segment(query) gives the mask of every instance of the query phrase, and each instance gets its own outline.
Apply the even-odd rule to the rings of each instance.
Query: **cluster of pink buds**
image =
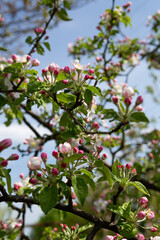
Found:
[[[76,226],[71,226],[69,229],[68,225],[60,223],[60,228],[61,226],[63,234],[66,238],[67,236],[67,239],[72,239],[73,235],[75,240],[75,234],[77,234],[76,239],[78,239],[78,236],[79,224],[74,225]]]
[[[35,30],[36,35],[37,34],[39,34],[44,32],[44,29],[41,27],[37,28]]]
[[[136,169],[132,167],[132,164],[126,164],[126,166],[122,165],[117,165],[117,169],[119,170],[120,177],[129,177],[133,175],[136,175],[137,173]]]

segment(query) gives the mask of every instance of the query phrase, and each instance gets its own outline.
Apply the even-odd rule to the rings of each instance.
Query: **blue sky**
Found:
[[[111,0],[92,0],[90,3],[83,7],[74,10],[69,12],[69,15],[73,20],[69,22],[60,22],[58,27],[47,32],[50,37],[49,41],[51,46],[52,52],[46,52],[46,55],[41,57],[41,56],[34,54],[33,57],[37,57],[41,61],[40,69],[45,68],[49,63],[53,62],[57,63],[61,67],[67,65],[71,66],[71,62],[72,58],[68,57],[67,46],[69,42],[73,42],[78,37],[87,37],[92,36],[97,33],[96,26],[100,19],[100,14],[102,14],[105,10],[111,6]],[[132,19],[132,28],[125,29],[125,35],[132,37],[130,38],[139,37],[142,39],[148,35],[149,29],[145,25],[147,21],[148,16],[154,14],[160,7],[160,0],[133,0],[130,15]],[[28,137],[32,135],[29,129],[25,125],[17,126],[15,122],[15,124],[9,128],[5,128],[1,123],[0,126],[0,140],[7,138],[12,138],[13,142],[18,143],[22,142]],[[145,85],[150,83],[149,73],[146,69],[146,65],[147,64],[143,63],[132,73],[129,81],[129,85],[133,86],[138,88],[140,93],[143,94],[145,93]],[[9,167],[13,168],[13,182],[18,180],[18,177],[21,172],[27,174],[28,170],[26,165],[27,159],[21,158],[16,162],[9,163]],[[157,109],[151,100],[149,96],[145,97],[146,101],[144,104],[146,114],[150,117],[157,115],[158,110]],[[50,144],[50,147],[45,148],[51,158],[51,153],[54,149],[54,145]],[[33,215],[27,217],[29,224],[31,217],[33,222],[37,218],[33,211]],[[121,5],[126,3],[128,1],[120,0],[116,0],[117,5],[121,6]],[[4,153],[6,157],[10,154],[6,149]],[[84,59],[84,64],[90,62],[86,59]],[[37,215],[41,214],[38,210]],[[27,47],[25,51],[28,51]]]

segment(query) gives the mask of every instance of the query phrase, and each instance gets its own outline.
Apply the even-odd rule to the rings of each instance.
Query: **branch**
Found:
[[[87,237],[86,240],[92,240],[96,234],[101,228],[101,226],[100,222],[96,222],[98,223],[95,223],[94,227]]]

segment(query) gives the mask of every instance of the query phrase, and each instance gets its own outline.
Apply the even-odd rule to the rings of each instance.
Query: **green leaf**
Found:
[[[96,188],[95,183],[92,179],[92,178],[85,174],[82,175],[82,176],[86,183],[89,184],[92,190],[95,191]]]
[[[66,103],[75,102],[76,98],[74,95],[66,93],[59,93],[61,94],[57,94],[57,96],[56,96],[58,101],[60,101]]]
[[[97,170],[97,171],[101,172],[103,176],[105,179],[106,180],[107,180],[112,188],[113,184],[111,172],[109,168],[105,166],[102,167],[98,167]]]
[[[106,109],[102,110],[101,114],[105,114],[104,115],[103,119],[107,119],[114,118],[118,117],[118,116],[117,112],[112,109]]]
[[[78,160],[84,156],[84,154],[76,154],[72,155],[63,159],[63,162],[68,163],[72,162],[76,160]]]
[[[40,206],[43,212],[46,214],[55,206],[58,200],[58,191],[56,186],[49,186],[45,188],[44,188],[39,195]]]
[[[39,43],[36,48],[38,54],[39,53],[40,55],[44,55],[45,50],[44,49]]]
[[[71,10],[71,5],[69,1],[68,0],[64,0],[63,3],[65,8],[68,8],[66,9]]]
[[[83,205],[88,194],[88,187],[85,181],[82,177],[77,176],[73,176],[72,179],[72,185],[76,195],[81,204],[82,205]]]
[[[83,226],[78,229],[78,233],[80,233],[87,230],[88,229],[93,227],[93,224],[89,223],[87,225]]]
[[[149,123],[149,120],[143,112],[135,112],[131,114],[130,117],[130,121],[133,122],[144,122]]]
[[[0,51],[7,51],[7,49],[2,47],[0,47]]]
[[[5,169],[4,167],[3,172],[4,174],[6,179],[8,191],[9,194],[11,194],[12,190],[11,182],[11,178],[10,173],[11,169]]]
[[[43,42],[43,43],[48,50],[51,51],[50,44],[47,42]]]
[[[5,98],[1,95],[0,96],[0,108],[2,108],[6,103],[7,105],[7,102]]]
[[[141,182],[137,181],[132,181],[134,182],[128,182],[128,184],[126,185],[130,186],[134,186],[140,191],[144,194],[148,195],[149,197],[150,195],[147,189],[146,188]]]
[[[87,89],[88,89],[93,93],[94,93],[99,96],[101,96],[101,93],[99,88],[92,86],[88,86]]]
[[[89,89],[86,89],[84,95],[84,100],[87,104],[89,106],[93,98],[92,93]]]
[[[57,12],[58,17],[63,20],[65,21],[69,21],[73,19],[69,18],[69,17],[65,9],[63,8],[61,9],[59,9],[61,10]]]
[[[117,158],[116,160],[112,166],[112,174],[116,176],[119,176],[119,170],[117,168],[118,165],[122,165],[118,160]]]
[[[56,92],[65,88],[68,88],[69,84],[66,85],[66,84],[61,81],[58,82],[54,85],[56,86],[51,87],[50,92],[52,93]]]

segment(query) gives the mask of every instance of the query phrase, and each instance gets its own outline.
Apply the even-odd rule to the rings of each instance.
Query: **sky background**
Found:
[[[50,37],[49,41],[51,46],[52,51],[50,52],[46,51],[45,56],[41,56],[34,54],[33,57],[39,59],[41,63],[39,69],[43,69],[52,62],[57,63],[61,68],[67,65],[71,67],[71,62],[72,58],[68,56],[67,47],[68,43],[73,42],[79,37],[91,37],[97,33],[96,27],[100,20],[100,16],[104,11],[105,9],[110,8],[112,1],[110,0],[92,0],[91,2],[80,8],[75,9],[72,11],[68,12],[69,15],[73,20],[69,22],[60,22],[58,26],[54,29],[47,31],[47,33]],[[132,3],[130,15],[132,20],[132,28],[123,29],[126,35],[132,38],[137,37],[143,39],[149,34],[149,30],[146,26],[148,16],[154,14],[160,7],[160,0],[133,0]],[[7,138],[11,138],[14,143],[13,146],[15,146],[19,143],[23,142],[27,137],[34,136],[31,131],[27,127],[23,125],[17,126],[17,123],[15,123],[8,128],[3,125],[3,118],[1,118],[0,123],[0,140]],[[129,81],[129,85],[138,88],[139,92],[143,95],[146,91],[145,86],[150,84],[151,79],[145,63],[140,64],[130,76]],[[29,173],[26,165],[28,158],[23,158],[19,157],[21,158],[16,162],[10,162],[8,167],[12,169],[13,183],[19,180],[19,175],[22,171],[25,174]],[[159,115],[158,106],[155,105],[151,99],[151,97],[145,95],[145,100],[144,107],[146,115],[150,118],[156,116],[159,120]],[[27,221],[28,223],[35,222],[38,218],[41,213],[38,207],[33,207],[33,213],[28,212],[27,217]],[[47,146],[45,146],[44,151],[48,152],[48,156],[51,157],[51,154],[54,149],[54,143],[49,142],[51,143]],[[116,5],[120,6],[126,3],[128,1],[120,0],[116,0]],[[5,150],[4,152],[5,156],[11,155],[9,151]],[[86,64],[90,61],[84,57],[84,62],[81,64]],[[24,46],[24,51],[28,52],[29,48]],[[34,214],[34,209],[36,209],[36,214]],[[43,128],[42,131],[45,133]]]

